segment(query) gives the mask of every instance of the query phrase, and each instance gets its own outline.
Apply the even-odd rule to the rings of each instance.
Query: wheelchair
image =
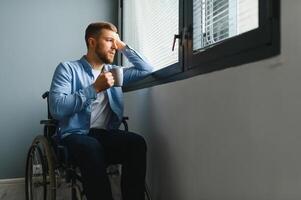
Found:
[[[25,186],[26,200],[57,200],[61,199],[82,200],[86,200],[85,193],[82,186],[82,180],[80,172],[78,168],[69,161],[68,156],[67,148],[59,143],[56,138],[56,134],[58,127],[58,122],[51,116],[49,108],[49,92],[47,91],[42,96],[42,98],[47,100],[47,104],[48,120],[41,120],[40,123],[44,125],[43,135],[36,136],[31,145],[28,151],[26,162],[25,181]],[[118,176],[122,173],[120,165],[110,165],[107,169],[107,175],[111,177]],[[128,117],[123,117],[122,123],[125,131],[128,131],[128,125],[127,123]],[[145,199],[152,200],[146,183],[145,186]],[[66,192],[59,193],[59,191],[64,191]]]

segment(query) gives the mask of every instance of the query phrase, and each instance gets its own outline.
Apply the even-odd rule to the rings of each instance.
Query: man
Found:
[[[106,171],[107,165],[111,164],[122,163],[122,174],[121,189],[124,200],[144,200],[144,188],[146,168],[146,144],[144,139],[139,135],[118,130],[123,116],[123,106],[122,91],[121,87],[114,87],[114,78],[109,70],[117,66],[110,65],[113,61],[116,51],[121,51],[133,65],[134,67],[124,68],[124,85],[131,83],[144,77],[152,72],[152,67],[136,52],[125,44],[118,36],[116,27],[112,23],[101,22],[91,24],[86,28],[85,39],[87,47],[87,54],[79,60],[60,63],[56,69],[53,78],[50,90],[49,102],[51,115],[59,121],[59,129],[58,134],[68,150],[72,161],[80,168],[83,179],[83,184],[86,194],[88,200],[112,200],[111,190]]]

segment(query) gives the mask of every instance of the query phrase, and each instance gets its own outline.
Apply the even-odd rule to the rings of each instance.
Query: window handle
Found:
[[[181,34],[175,34],[174,37],[172,49],[173,52],[174,50],[176,39],[180,39],[180,45],[183,45],[183,42],[188,38],[187,29],[185,26],[180,33]]]
[[[181,39],[181,34],[176,34],[175,33],[172,47],[172,51],[174,51],[174,50],[176,39]]]

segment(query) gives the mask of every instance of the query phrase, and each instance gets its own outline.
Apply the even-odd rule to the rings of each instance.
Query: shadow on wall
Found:
[[[153,92],[153,88],[144,89],[132,92],[135,93],[135,98],[139,98],[139,101],[136,101],[134,105],[132,101],[126,101],[126,109],[130,111],[129,115],[130,119],[130,130],[134,130],[132,131],[143,134],[147,142],[148,146],[148,158],[147,179],[147,183],[149,184],[153,200],[154,199],[179,199],[180,193],[177,192],[180,191],[179,184],[177,184],[178,178],[174,173],[171,159],[173,152],[170,152],[169,147],[168,149],[169,143],[168,137],[164,137],[159,134],[159,124],[164,124],[162,121],[158,123],[156,116],[158,111],[153,107],[153,102],[156,101],[156,97]],[[168,191],[173,191],[172,194],[165,193]],[[170,137],[172,137],[172,134],[166,134]],[[166,192],[162,192],[163,189]]]

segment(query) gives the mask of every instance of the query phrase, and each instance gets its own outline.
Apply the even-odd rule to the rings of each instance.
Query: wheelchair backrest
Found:
[[[44,99],[46,98],[47,102],[47,109],[48,119],[53,119],[53,117],[51,115],[49,105],[49,97],[48,99],[49,95],[49,91],[46,91],[42,96],[43,100]]]
[[[42,96],[42,98],[47,100],[47,111],[48,119],[46,120],[41,120],[40,123],[43,124],[44,124],[44,136],[49,139],[50,139],[56,134],[58,127],[58,121],[53,118],[50,112],[49,105],[49,91],[46,91]]]

